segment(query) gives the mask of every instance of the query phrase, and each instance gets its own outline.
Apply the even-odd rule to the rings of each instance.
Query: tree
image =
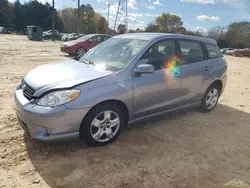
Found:
[[[186,35],[197,36],[203,36],[202,33],[201,33],[198,31],[191,31],[189,30],[185,32]]]
[[[180,16],[167,13],[163,13],[162,15],[157,17],[156,19],[156,23],[159,28],[160,31],[163,32],[169,33],[173,33],[177,32],[178,28],[180,28],[183,24],[182,20],[181,20]]]
[[[13,17],[12,22],[16,30],[22,33],[24,33],[25,29],[25,23],[24,12],[23,5],[19,2],[21,1],[17,0],[14,3],[13,13]]]
[[[159,29],[158,25],[157,25],[153,23],[149,23],[145,29],[145,32],[159,32],[160,29]]]
[[[62,10],[61,10],[59,14],[64,26],[64,31],[67,32],[72,33],[77,31],[77,13],[76,9],[70,8],[66,8]]]
[[[216,39],[216,40],[220,39],[224,39],[225,37],[226,31],[227,33],[227,28],[225,27],[213,27],[215,28],[210,28],[212,29],[208,30],[208,34],[206,35],[210,38]]]
[[[13,18],[13,4],[10,3],[6,0],[0,0],[0,25],[3,26],[9,27],[11,26],[11,22]]]
[[[237,22],[230,24],[228,27],[228,31],[226,34],[226,39],[228,39],[229,40],[229,44],[233,47],[243,48],[245,47],[249,47],[250,45],[250,22]]]
[[[88,27],[92,24],[93,24],[94,11],[93,7],[89,4],[86,4],[86,12],[85,13],[87,18],[86,22],[87,28],[88,31]]]
[[[143,32],[145,31],[139,28],[137,28],[136,31],[138,33]]]

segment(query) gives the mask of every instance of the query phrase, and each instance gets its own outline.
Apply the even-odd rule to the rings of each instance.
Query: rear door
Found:
[[[210,64],[206,53],[204,48],[201,43],[201,42],[193,40],[189,40],[182,39],[178,40],[180,53],[181,62],[182,62],[181,68],[182,72],[181,77],[181,86],[183,98],[183,104],[189,104],[193,103],[198,102],[200,101],[204,93],[204,89],[205,87],[204,85],[209,78],[209,74]]]

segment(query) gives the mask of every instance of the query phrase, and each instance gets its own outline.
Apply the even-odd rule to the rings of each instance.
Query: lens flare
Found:
[[[175,80],[179,78],[181,74],[181,70],[180,65],[184,63],[184,61],[178,57],[176,56],[174,56],[174,57],[170,59],[164,64],[165,66],[164,65],[165,73],[165,81],[168,83],[173,80]]]

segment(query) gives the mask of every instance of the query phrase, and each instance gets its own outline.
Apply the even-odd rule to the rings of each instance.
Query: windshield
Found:
[[[87,40],[92,37],[92,35],[85,35],[81,37],[76,40],[83,41]]]
[[[114,70],[112,71],[117,71],[121,69],[127,65],[132,59],[145,45],[148,41],[146,40],[131,39],[117,38],[111,38],[97,46],[88,52],[83,56],[80,59],[80,61],[85,62],[91,62],[97,65],[100,65],[107,69]]]

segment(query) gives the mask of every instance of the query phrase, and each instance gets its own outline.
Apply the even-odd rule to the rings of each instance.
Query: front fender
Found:
[[[81,95],[75,100],[69,103],[65,104],[67,108],[71,109],[75,109],[90,108],[101,102],[108,100],[118,100],[124,103],[127,107],[130,113],[131,112],[133,111],[133,97],[132,80],[127,80],[125,81],[119,81],[94,87],[90,87],[86,86],[89,84],[84,84],[77,87],[77,89],[81,89]]]

